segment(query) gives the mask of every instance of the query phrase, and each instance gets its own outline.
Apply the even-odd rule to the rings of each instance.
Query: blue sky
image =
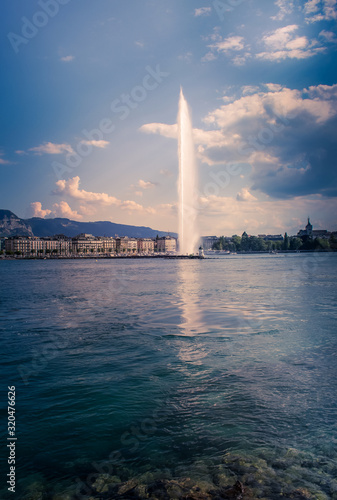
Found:
[[[21,217],[35,216],[48,217],[62,216],[80,220],[108,220],[127,224],[146,225],[162,230],[177,231],[177,178],[178,174],[176,122],[180,84],[192,110],[195,142],[200,172],[199,217],[202,234],[266,233],[295,232],[305,225],[308,214],[315,228],[337,229],[336,212],[337,205],[336,142],[337,114],[336,36],[337,0],[216,0],[211,2],[171,0],[95,0],[14,0],[6,3],[1,18],[1,135],[0,139],[1,207],[9,209]]]

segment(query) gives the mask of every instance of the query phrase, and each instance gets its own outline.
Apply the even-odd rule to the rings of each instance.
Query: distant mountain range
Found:
[[[82,233],[88,233],[97,236],[124,236],[142,238],[155,238],[157,235],[164,236],[168,234],[166,232],[155,230],[149,227],[118,224],[107,221],[87,222],[80,222],[64,218],[43,219],[35,217],[28,219],[21,219],[12,212],[8,210],[0,210],[0,237],[19,236],[29,236],[46,237],[58,234],[64,234],[65,236],[72,237]],[[173,236],[178,236],[174,233],[169,233]]]

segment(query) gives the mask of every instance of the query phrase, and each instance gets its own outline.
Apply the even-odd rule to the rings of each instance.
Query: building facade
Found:
[[[17,236],[13,237],[10,237],[5,240],[5,251],[13,253],[26,255],[43,254],[55,253],[56,254],[69,254],[71,250],[71,239],[66,237],[62,238],[48,238],[28,237]]]
[[[115,253],[116,251],[116,239],[112,237],[98,237],[98,239],[101,243],[101,251],[103,251],[105,253]]]
[[[220,239],[216,236],[205,236],[201,238],[201,244],[204,250],[212,250],[213,244],[214,244]]]
[[[176,252],[177,246],[177,241],[175,237],[167,236],[154,240],[150,238],[110,237],[96,237],[91,234],[82,233],[72,238],[61,235],[46,238],[19,236],[4,238],[3,242],[5,253],[28,256],[51,254],[62,256],[78,256],[105,255],[125,254],[130,255],[138,253],[152,255],[156,250],[161,253],[172,253]]]
[[[72,239],[72,252],[79,254],[94,253],[98,253],[98,250],[101,246],[99,240],[92,235],[86,233],[82,233]]]
[[[176,252],[177,248],[177,239],[170,236],[163,236],[165,237],[158,238],[157,241],[157,251],[161,253],[172,253]]]
[[[116,250],[116,239],[112,237],[96,237],[90,234],[83,233],[73,238],[72,239],[72,250],[74,253],[81,254],[92,253],[105,254],[114,253]]]
[[[123,237],[117,237],[116,240],[116,249],[117,253],[121,254],[126,253],[136,253],[137,251],[137,239],[135,238]]]
[[[137,240],[137,248],[139,253],[153,254],[152,253],[154,252],[154,247],[155,245],[154,240],[153,240],[149,238],[141,238]]]
[[[313,227],[311,223],[310,224],[310,219],[308,216],[308,222],[304,230],[299,230],[299,232],[297,234],[298,237],[302,237],[307,236],[310,238],[312,238],[313,234]]]

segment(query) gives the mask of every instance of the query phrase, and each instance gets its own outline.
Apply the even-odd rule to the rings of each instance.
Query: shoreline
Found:
[[[101,259],[99,260],[107,259],[111,260],[120,259],[181,259],[195,259],[202,260],[205,258],[198,255],[119,255],[113,256],[105,255],[83,256],[85,255],[77,256],[43,256],[39,257],[23,256],[1,256],[0,260],[96,260]]]
[[[318,250],[299,250],[295,251],[291,250],[284,250],[269,252],[268,251],[264,252],[252,251],[230,253],[218,251],[205,251],[205,256],[193,255],[173,255],[169,254],[133,255],[57,255],[28,256],[20,255],[1,255],[0,260],[88,260],[109,259],[109,260],[118,259],[194,259],[200,260],[212,258],[215,256],[229,256],[238,255],[242,256],[247,255],[276,255],[280,254],[284,255],[289,254],[325,253],[336,253],[337,250],[333,249],[322,249]]]

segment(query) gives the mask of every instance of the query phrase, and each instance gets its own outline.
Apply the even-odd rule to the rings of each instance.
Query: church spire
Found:
[[[313,228],[312,224],[310,222],[310,217],[308,217],[308,223],[306,227],[306,234],[310,236],[312,236],[312,232]]]

